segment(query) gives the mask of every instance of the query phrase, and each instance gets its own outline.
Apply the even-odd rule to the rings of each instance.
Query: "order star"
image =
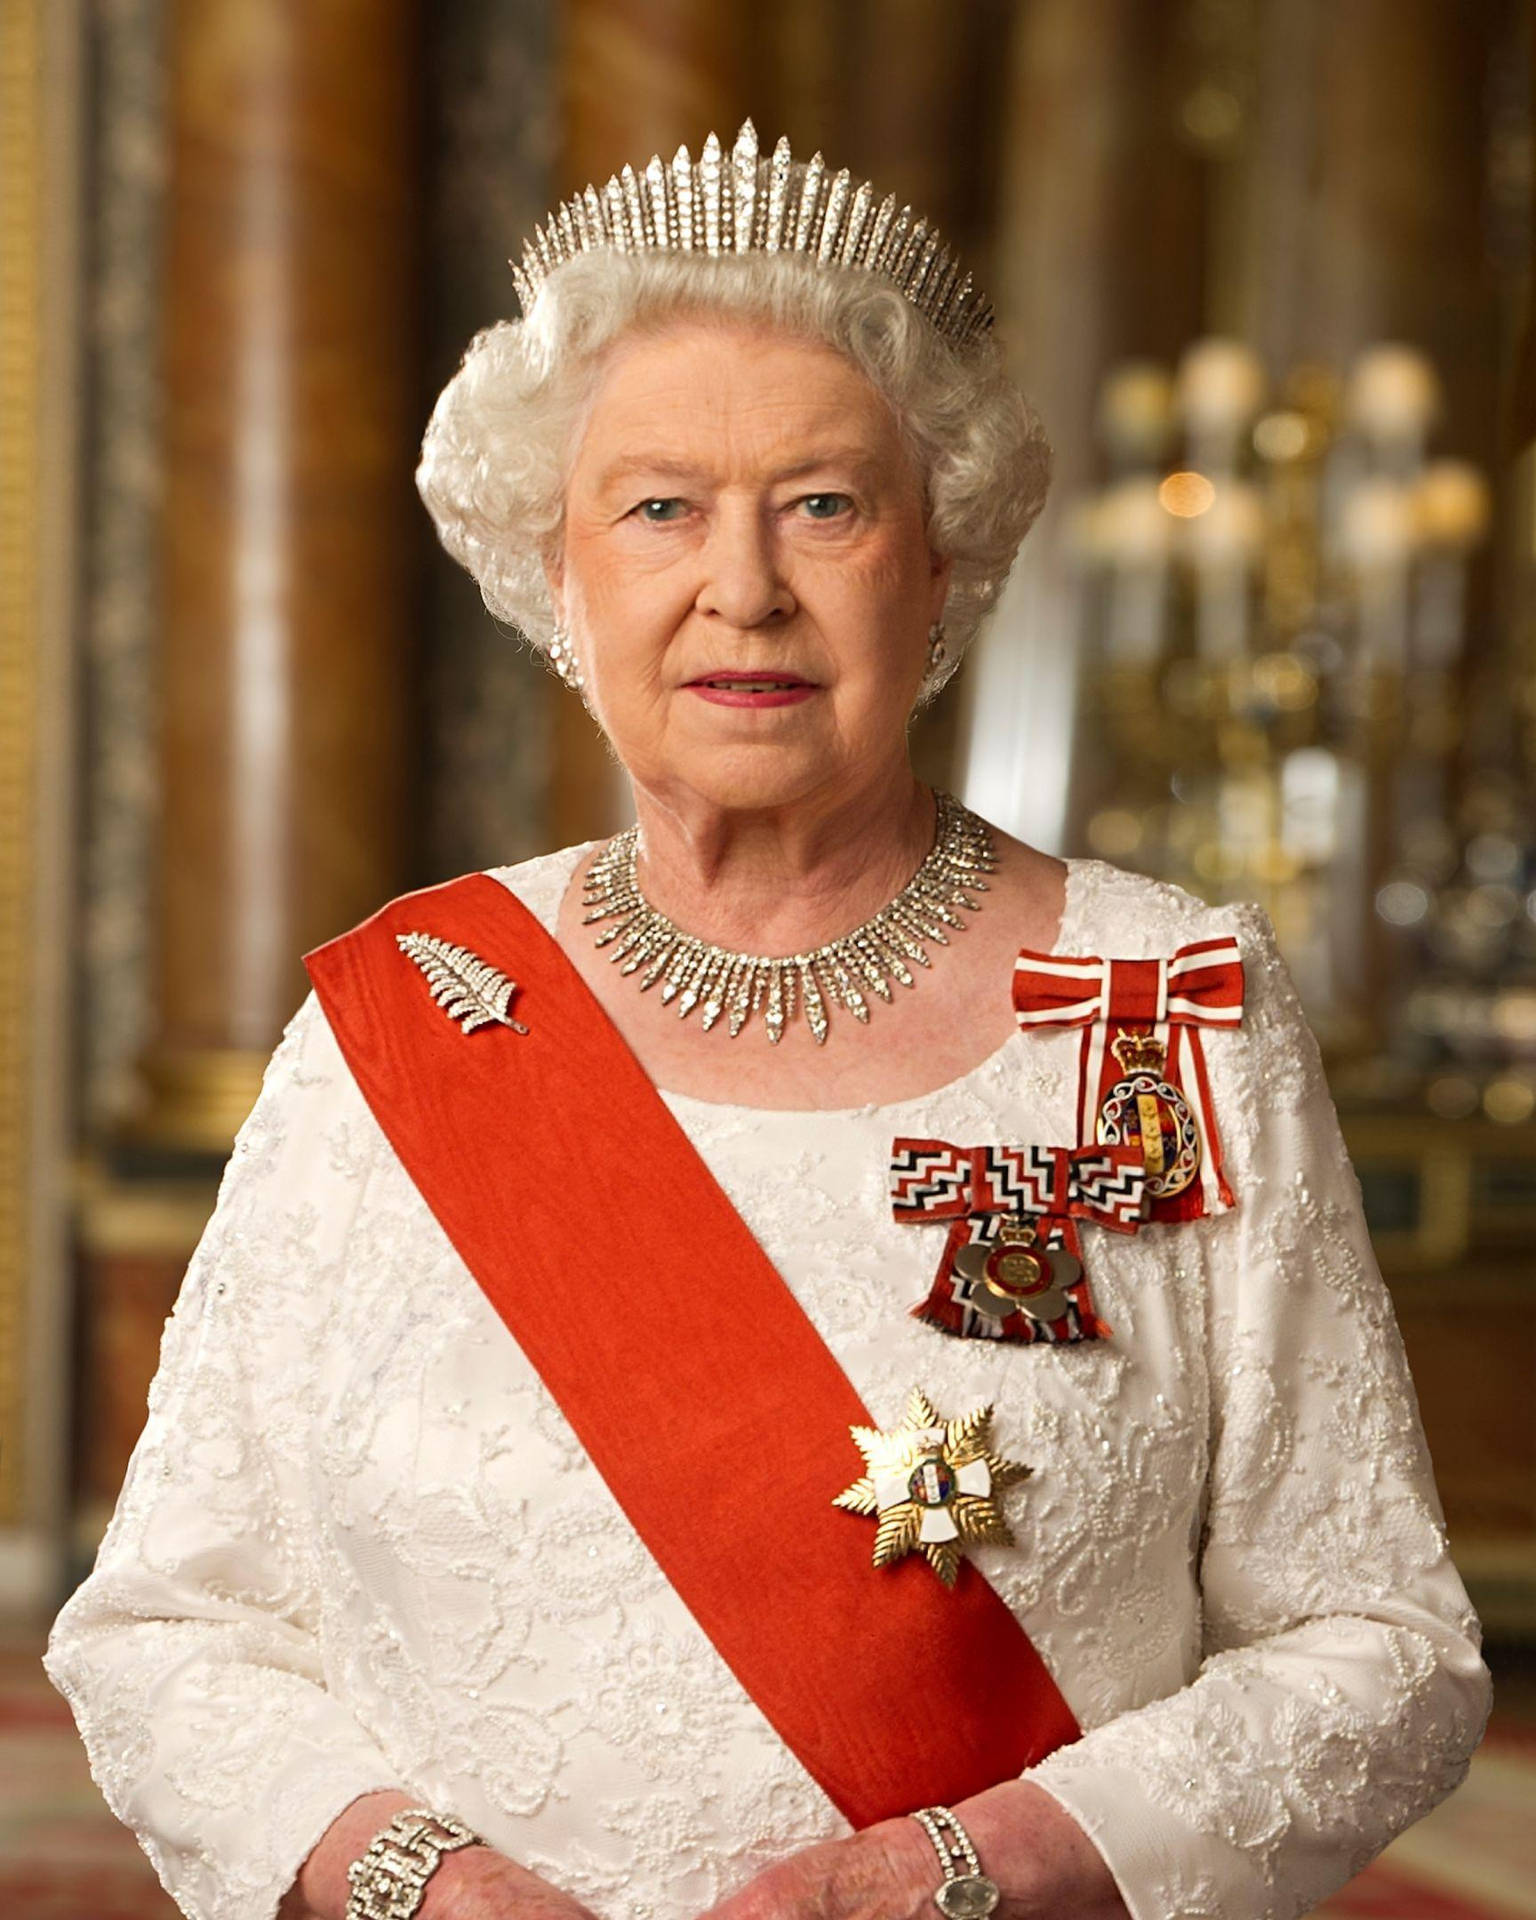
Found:
[[[833,1504],[848,1511],[878,1517],[872,1564],[881,1568],[915,1551],[922,1553],[946,1586],[955,1585],[962,1548],[975,1544],[1015,1544],[996,1497],[1006,1487],[1030,1476],[1032,1468],[997,1455],[990,1448],[990,1404],[951,1421],[943,1418],[920,1388],[912,1389],[902,1424],[889,1432],[856,1426],[849,1429],[866,1463],[868,1472],[838,1496]]]

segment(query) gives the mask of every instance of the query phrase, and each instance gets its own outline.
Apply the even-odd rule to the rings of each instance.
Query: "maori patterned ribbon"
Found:
[[[1144,1035],[1157,1043],[1165,1061],[1164,1076],[1193,1112],[1203,1144],[1199,1175],[1182,1192],[1148,1199],[1148,1218],[1160,1222],[1199,1218],[1236,1204],[1225,1175],[1201,1038],[1202,1028],[1238,1029],[1243,1018],[1244,974],[1237,940],[1222,938],[1188,944],[1166,959],[1120,960],[1089,956],[1058,956],[1022,950],[1015,964],[1014,1003],[1019,1024],[1026,1030],[1052,1026],[1082,1027],[1078,1114],[1079,1138],[1094,1139],[1105,1098],[1125,1072],[1113,1049],[1122,1035]]]
[[[896,1220],[955,1218],[971,1214],[1017,1212],[1087,1219],[1119,1231],[1134,1232],[1142,1217],[1145,1177],[1141,1156],[1133,1147],[1091,1146],[1074,1149],[1041,1146],[960,1148],[943,1141],[905,1138],[894,1141],[890,1178],[893,1215]]]
[[[1093,1309],[1076,1222],[1084,1220],[1121,1232],[1135,1232],[1143,1217],[1146,1175],[1141,1153],[1135,1146],[1046,1147],[956,1146],[940,1140],[903,1138],[893,1143],[890,1177],[893,1217],[899,1223],[951,1222],[931,1291],[912,1312],[926,1323],[967,1337],[1059,1343],[1106,1337],[1110,1330]],[[1035,1300],[1002,1317],[977,1305],[987,1294],[981,1270],[987,1256],[1002,1251],[1021,1226],[1034,1231],[1029,1251],[1054,1281]],[[1044,1318],[1042,1305],[1058,1309]]]

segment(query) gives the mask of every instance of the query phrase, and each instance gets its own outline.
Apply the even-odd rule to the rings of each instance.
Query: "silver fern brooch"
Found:
[[[428,983],[432,998],[466,1035],[484,1026],[497,1023],[525,1036],[530,1030],[509,1014],[510,1002],[519,989],[513,980],[469,949],[418,930],[396,935],[397,944],[422,972]]]

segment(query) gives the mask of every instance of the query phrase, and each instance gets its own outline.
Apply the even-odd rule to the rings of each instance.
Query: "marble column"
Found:
[[[475,332],[518,311],[508,259],[550,205],[557,110],[553,92],[553,31],[560,0],[436,0],[430,18],[425,111],[428,192],[423,283],[428,289],[426,379],[417,424],[424,426],[431,400],[453,373]],[[418,748],[424,819],[416,850],[417,871],[424,882],[524,859],[548,850],[549,735],[555,710],[568,696],[517,635],[490,618],[469,575],[431,540],[423,510],[420,521],[430,550],[425,574]]]
[[[1181,142],[1166,104],[1171,88],[1172,0],[1034,0],[1021,17],[1011,54],[994,295],[1014,374],[1041,414],[1055,451],[1051,500],[1022,551],[994,619],[965,670],[960,761],[963,797],[1003,827],[1053,851],[1063,850],[1069,826],[1079,671],[1080,587],[1067,539],[1068,505],[1098,474],[1097,413],[1102,374],[1124,356],[1172,358],[1201,329],[1206,240],[1198,160]]]
[[[162,655],[160,904],[157,1033],[144,1067],[150,1098],[140,1131],[166,1146],[220,1151],[250,1103],[262,1062],[303,993],[302,951],[374,908],[402,879],[406,650],[411,611],[411,470],[418,424],[414,341],[417,9],[404,0],[181,0],[170,18],[170,182],[166,213],[164,638]]]
[[[1498,367],[1487,343],[1497,335],[1497,289],[1487,223],[1490,84],[1506,9],[1495,0],[1473,0],[1449,9],[1432,0],[1353,0],[1344,8],[1319,0],[1277,0],[1260,10],[1254,51],[1253,107],[1239,160],[1241,216],[1234,243],[1237,300],[1228,321],[1258,346],[1277,374],[1307,359],[1342,371],[1361,348],[1380,339],[1406,340],[1431,356],[1446,385],[1445,418],[1438,449],[1486,461],[1495,453]]]

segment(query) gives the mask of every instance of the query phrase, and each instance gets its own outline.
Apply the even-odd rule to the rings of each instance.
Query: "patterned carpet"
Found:
[[[176,1920],[176,1913],[131,1837],[109,1816],[93,1786],[66,1707],[44,1680],[32,1647],[0,1649],[0,1915],[5,1920]],[[1401,1838],[1373,1867],[1318,1911],[1329,1920],[1536,1920],[1536,1729],[1496,1723],[1464,1787],[1427,1820]]]

